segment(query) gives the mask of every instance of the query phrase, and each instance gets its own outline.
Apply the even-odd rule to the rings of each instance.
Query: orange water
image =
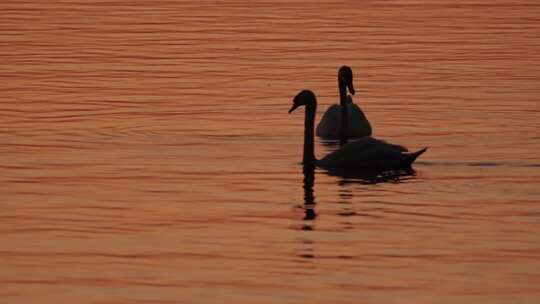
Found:
[[[540,98],[540,1],[526,1],[240,1],[2,1],[0,7],[0,303],[538,303],[540,299]],[[415,166],[416,174],[390,182],[371,184],[359,179],[332,176],[321,170],[315,172],[314,205],[304,205],[303,173],[301,167],[303,112],[287,114],[293,96],[301,89],[313,89],[319,98],[319,115],[337,99],[336,71],[342,63],[353,67],[357,94],[354,98],[368,116],[378,137],[413,148],[431,147]],[[333,148],[317,142],[317,155],[322,156]]]

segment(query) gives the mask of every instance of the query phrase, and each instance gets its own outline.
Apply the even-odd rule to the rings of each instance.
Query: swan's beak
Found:
[[[348,84],[348,88],[351,94],[354,95],[355,95],[355,89],[354,89],[352,81]]]
[[[289,114],[293,112],[295,109],[299,107],[299,105],[297,104],[293,104],[293,105],[288,112]]]

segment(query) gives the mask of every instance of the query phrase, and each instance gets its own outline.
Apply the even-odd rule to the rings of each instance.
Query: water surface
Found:
[[[340,1],[154,1],[67,1],[40,3],[33,1],[6,1],[0,4],[0,92],[0,298],[2,303],[539,303],[540,297],[540,156],[540,104],[540,4],[535,1]],[[342,63],[353,67],[357,94],[354,98],[370,119],[376,136],[414,149],[430,147],[417,163],[413,175],[367,180],[330,174],[321,170],[303,173],[301,162],[303,111],[287,114],[293,96],[301,89],[314,89],[319,99],[318,117],[338,99],[336,73]],[[334,148],[317,141],[318,157]]]

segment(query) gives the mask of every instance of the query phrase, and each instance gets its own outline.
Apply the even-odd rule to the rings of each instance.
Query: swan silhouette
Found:
[[[353,82],[353,78],[352,69],[347,66],[342,66],[338,72],[338,83],[340,99],[340,104],[335,104],[329,107],[322,117],[316,129],[316,135],[325,139],[341,139],[343,144],[345,140],[342,138],[360,138],[372,135],[372,128],[367,118],[361,109],[357,105],[353,103],[351,96],[347,95],[347,88],[353,96],[355,93]],[[342,119],[342,117],[347,117],[347,119]],[[343,108],[344,113],[341,112]]]
[[[361,168],[392,169],[409,168],[418,157],[427,150],[427,147],[415,152],[410,152],[405,148],[401,146],[388,143],[384,141],[376,139],[370,136],[354,141],[342,146],[337,150],[327,155],[318,161],[315,157],[314,150],[314,124],[316,113],[317,103],[315,94],[309,90],[303,90],[294,97],[292,106],[289,113],[301,106],[305,106],[304,138],[303,165],[313,165],[325,168]]]

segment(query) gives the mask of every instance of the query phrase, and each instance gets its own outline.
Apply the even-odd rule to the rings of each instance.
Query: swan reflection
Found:
[[[329,168],[323,171],[329,176],[338,177],[338,185],[352,184],[357,183],[355,184],[371,185],[381,183],[395,183],[410,179],[415,176],[415,171],[411,168],[395,170],[376,170],[366,169],[344,168]]]
[[[341,211],[337,213],[340,219],[343,231],[354,229],[354,221],[350,218],[359,215],[365,216],[367,214],[357,213],[355,210],[353,201],[356,188],[350,184],[358,183],[369,185],[380,183],[389,182],[395,183],[414,176],[413,169],[405,170],[379,171],[342,169],[319,170],[330,177],[338,177],[337,183],[339,186],[339,202]],[[303,231],[314,231],[315,219],[317,218],[315,194],[314,190],[315,184],[315,165],[303,165],[304,213],[302,223],[294,228]],[[316,239],[316,235],[311,232],[306,234],[302,234],[301,247],[296,255],[304,260],[311,260],[317,257],[314,244]],[[345,255],[341,255],[337,258],[344,259],[349,259],[353,257]]]
[[[315,201],[314,192],[313,187],[314,189],[315,173],[315,166],[311,165],[304,165],[303,168],[304,180],[303,178],[304,198],[304,205],[305,213],[304,220],[311,220],[315,219],[317,215],[315,211],[315,205],[316,205]]]
[[[375,170],[343,168],[333,168],[319,171],[329,176],[333,177],[337,177],[337,184],[342,187],[351,184],[371,185],[381,183],[397,183],[414,178],[415,172],[412,168],[399,170]],[[317,216],[314,190],[315,184],[315,166],[311,165],[303,165],[304,213],[303,221],[313,221]],[[340,192],[340,197],[344,200],[349,201],[353,198],[354,189],[347,188]],[[311,224],[302,226],[302,230],[312,230]],[[351,216],[351,209],[343,213],[344,216]]]

